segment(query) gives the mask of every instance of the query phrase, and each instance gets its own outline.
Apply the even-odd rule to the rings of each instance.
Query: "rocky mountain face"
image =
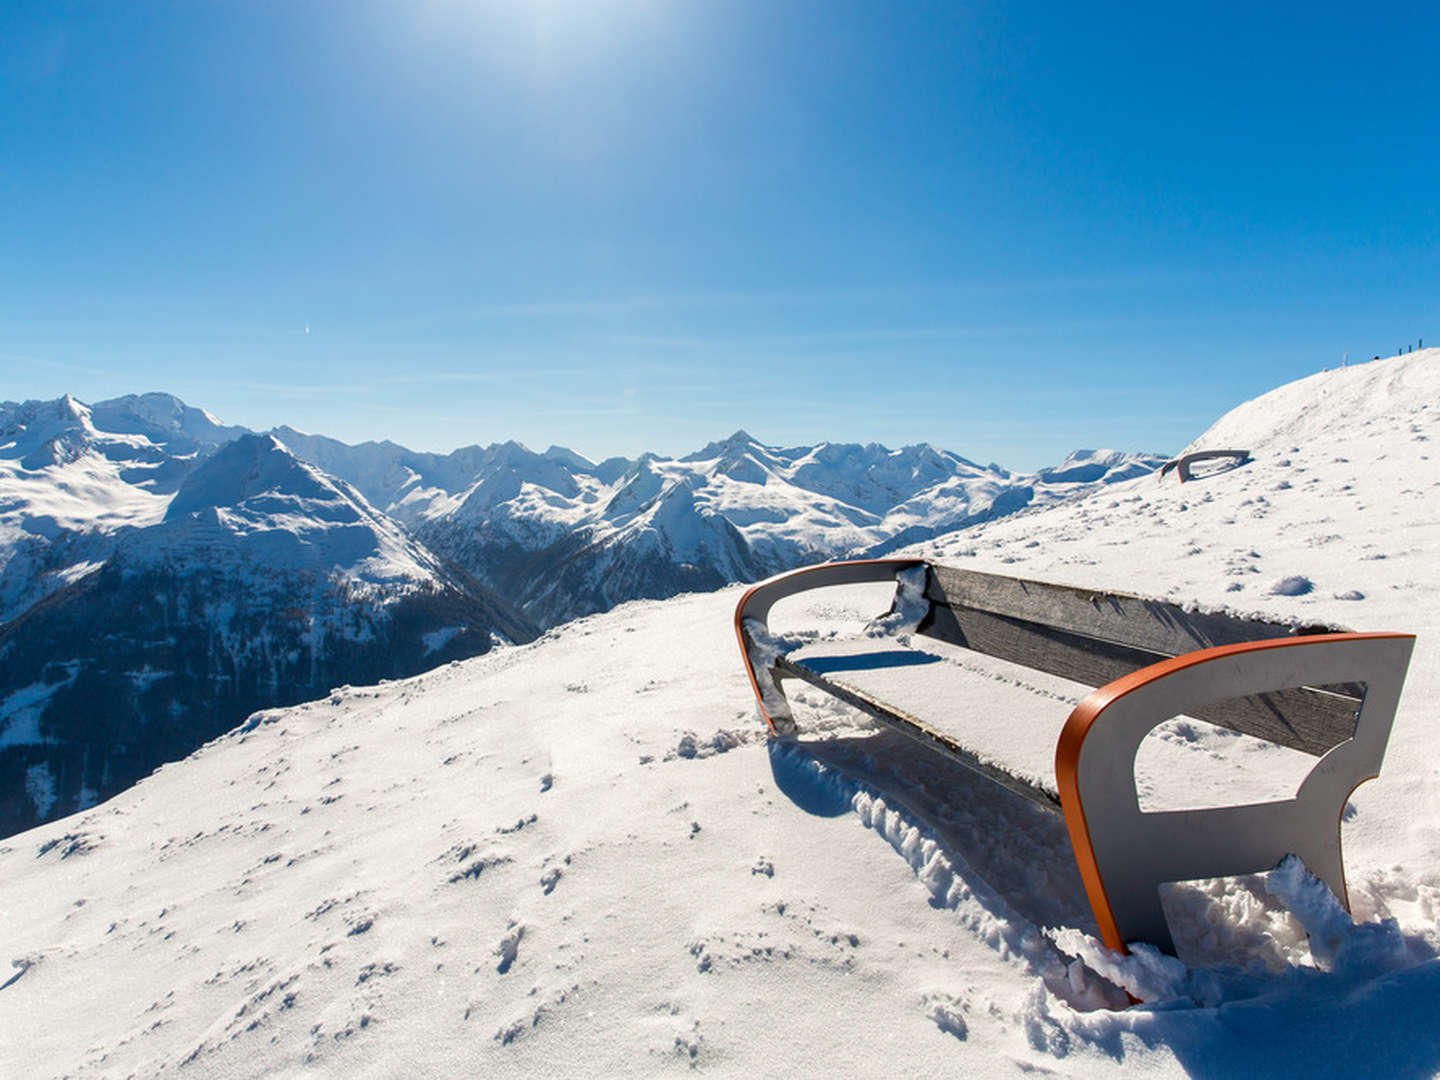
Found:
[[[144,394],[86,405],[74,399],[0,404],[0,835],[91,805],[228,729],[254,710],[321,697],[334,685],[400,677],[507,642],[529,641],[543,628],[635,598],[661,598],[759,578],[812,561],[888,550],[1154,469],[1159,456],[1080,450],[1060,465],[1025,477],[924,445],[892,450],[875,444],[768,447],[742,431],[684,457],[590,460],[561,446],[537,453],[513,442],[427,455],[387,442],[352,445],[285,427],[257,436],[165,394]]]

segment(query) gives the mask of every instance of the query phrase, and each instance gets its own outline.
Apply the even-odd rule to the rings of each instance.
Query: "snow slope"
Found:
[[[1430,1076],[1440,1069],[1440,828],[1440,788],[1430,741],[1439,676],[1440,530],[1433,518],[1440,354],[1432,352],[1316,376],[1235,410],[1201,441],[1249,442],[1254,463],[1183,486],[1146,475],[1076,501],[940,539],[930,546],[969,565],[1420,636],[1383,776],[1357,792],[1343,829],[1356,926],[1292,866],[1269,875],[1269,889],[1222,883],[1179,896],[1177,933],[1210,961],[1189,966],[1140,953],[1121,962],[1098,949],[1062,829],[1017,800],[950,773],[811,693],[806,741],[767,744],[754,717],[729,622],[739,590],[627,604],[513,647],[407,679],[266,713],[102,806],[0,843],[0,931],[14,967],[0,989],[0,1075],[660,1075],[694,1068],[726,1075],[951,1074]],[[871,590],[784,614],[791,624],[854,632],[885,599]],[[1148,998],[1148,1005],[1110,1012],[1126,1000],[1101,973]],[[1196,738],[1197,770],[1216,748]]]

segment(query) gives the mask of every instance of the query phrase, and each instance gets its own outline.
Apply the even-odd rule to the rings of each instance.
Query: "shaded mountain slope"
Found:
[[[11,831],[101,800],[239,722],[253,710],[315,698],[343,683],[407,676],[449,660],[483,653],[499,642],[531,640],[538,631],[531,620],[462,572],[445,566],[352,490],[299,461],[271,436],[245,436],[231,442],[196,469],[174,497],[162,523],[120,531],[105,562],[0,628],[0,829]]]

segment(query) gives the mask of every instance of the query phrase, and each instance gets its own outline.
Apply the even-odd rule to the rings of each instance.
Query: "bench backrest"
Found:
[[[926,595],[933,606],[918,631],[944,641],[1095,687],[1164,659],[1212,646],[1340,630],[1330,626],[1295,627],[1279,623],[1191,611],[1163,601],[1026,580],[932,564],[928,567]],[[1223,701],[1191,711],[1195,718],[1318,756],[1352,736],[1364,689],[1355,683],[1341,686],[1296,688]]]

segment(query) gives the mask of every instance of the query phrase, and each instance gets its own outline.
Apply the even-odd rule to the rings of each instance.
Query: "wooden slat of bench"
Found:
[[[1068,587],[935,567],[929,592],[935,604],[921,632],[941,640],[1096,687],[1175,654],[1152,646],[1189,645],[1184,651],[1243,641],[1292,636],[1290,629],[1279,624],[1186,612],[1174,605],[1120,594],[1088,593]],[[1207,705],[1192,712],[1193,717],[1317,756],[1353,735],[1362,689],[1352,685],[1346,687],[1289,689]],[[984,610],[1008,604],[1014,610],[1045,616],[1045,623]],[[1119,643],[1126,627],[1137,628],[1129,637],[1149,643],[1151,648]],[[1101,633],[1091,634],[1066,628],[1084,626],[1087,615]],[[981,606],[976,610],[953,602],[957,596]],[[932,582],[941,577],[939,590]]]
[[[1169,657],[1216,645],[1292,636],[1298,632],[1332,632],[1342,627],[1307,627],[1300,631],[1281,623],[1236,618],[1219,613],[1191,612],[1168,602],[1130,595],[1027,580],[931,564],[926,595],[936,603],[1009,616]]]
[[[928,620],[920,628],[921,633],[945,642],[1060,676],[1093,688],[1165,658],[1162,654],[1116,644],[1025,620],[968,609],[934,605]]]

